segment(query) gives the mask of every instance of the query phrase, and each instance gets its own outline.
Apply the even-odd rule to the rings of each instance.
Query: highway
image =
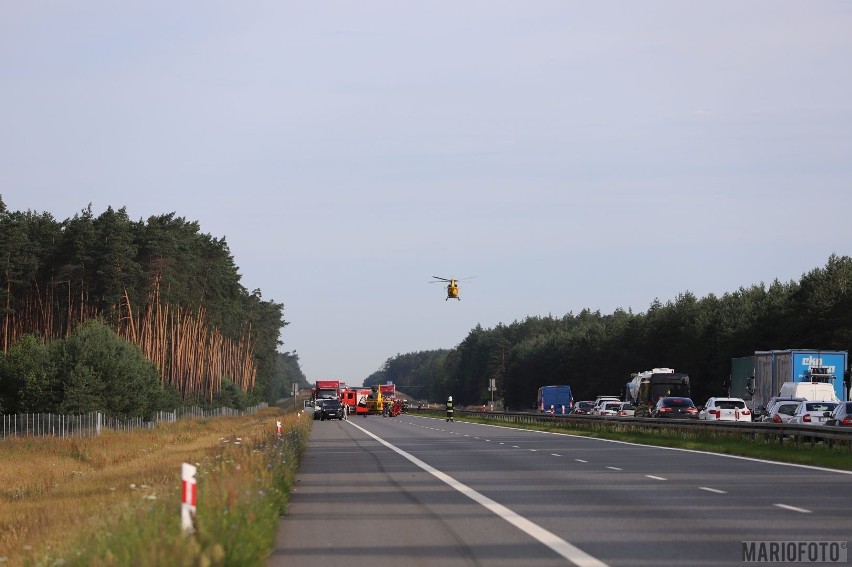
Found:
[[[556,434],[404,415],[394,418],[350,416],[349,421],[314,422],[308,449],[296,478],[287,513],[282,519],[270,566],[357,565],[492,566],[588,565],[593,566],[726,565],[743,564],[743,541],[848,541],[852,535],[852,473]]]

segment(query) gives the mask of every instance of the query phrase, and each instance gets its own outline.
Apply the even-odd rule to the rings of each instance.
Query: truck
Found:
[[[339,399],[340,395],[340,381],[336,380],[317,380],[314,388],[312,388],[312,400],[327,399]]]
[[[571,388],[567,385],[551,385],[549,386],[543,386],[538,389],[537,404],[538,411],[541,413],[548,413],[564,415],[570,413],[573,406],[573,400]]]
[[[731,359],[731,373],[729,383],[729,396],[742,398],[756,415],[762,415],[770,398],[780,395],[782,387],[787,382],[799,383],[810,382],[830,384],[837,399],[842,400],[849,399],[844,380],[844,373],[848,367],[848,351],[841,351],[810,349],[781,349],[765,351],[755,351],[753,355]],[[785,392],[806,387],[793,387],[787,386]],[[824,385],[816,389],[825,389]]]
[[[631,374],[631,380],[626,384],[626,400],[636,407],[635,417],[650,417],[651,413],[659,398],[672,396],[691,398],[690,380],[688,374],[680,372],[675,372],[673,368],[661,367],[650,370]]]

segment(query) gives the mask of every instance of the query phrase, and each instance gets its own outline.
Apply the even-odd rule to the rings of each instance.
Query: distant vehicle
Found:
[[[623,402],[619,408],[617,414],[620,417],[635,417],[635,406],[628,402]]]
[[[852,426],[852,402],[843,402],[838,405],[833,412],[830,413],[826,421],[826,425],[845,427]]]
[[[754,421],[772,421],[771,414],[776,404],[783,402],[798,402],[805,401],[805,398],[797,397],[783,397],[777,396],[771,398],[764,408],[758,412],[756,411],[754,415]]]
[[[825,414],[834,410],[838,404],[837,402],[820,401],[813,402],[809,401],[800,402],[794,414],[792,423],[803,425],[825,425],[829,419]]]
[[[757,351],[750,356],[731,359],[731,376],[728,395],[745,399],[749,407],[756,412],[761,410],[772,396],[778,396],[784,382],[815,382],[830,383],[835,391],[836,399],[843,400],[849,399],[844,380],[844,372],[848,367],[848,352],[817,349],[788,349],[784,350]]]
[[[698,415],[698,410],[692,399],[685,397],[662,397],[654,407],[651,413],[651,417],[658,418],[689,419],[697,419]]]
[[[578,415],[588,415],[594,407],[594,401],[588,400],[576,402],[574,407],[571,413]]]
[[[567,414],[571,411],[573,400],[571,388],[567,385],[551,385],[538,388],[537,403],[537,408],[540,413]]]
[[[830,401],[839,402],[835,389],[835,385],[829,382],[815,381],[809,381],[807,382],[785,382],[780,389],[780,396],[791,397],[801,397],[809,401]],[[813,375],[810,379],[815,380],[820,375]]]
[[[631,380],[626,387],[627,400],[636,406],[636,416],[647,416],[652,413],[659,399],[665,397],[680,397],[687,398],[691,396],[689,375],[682,373],[677,373],[671,368],[655,368],[648,371],[633,374]]]
[[[340,400],[336,399],[327,399],[322,401],[319,411],[319,419],[322,421],[329,419],[336,419],[340,420],[344,419],[344,407]]]
[[[708,400],[703,409],[699,411],[698,417],[700,420],[721,421],[752,422],[752,412],[748,409],[744,400],[740,398],[720,398],[713,397]]]
[[[766,421],[778,424],[787,423],[794,423],[795,413],[801,402],[799,401],[779,401],[773,405],[772,409],[768,415]]]
[[[322,405],[324,401],[323,399],[318,399],[313,402],[313,420],[319,420],[320,418]]]
[[[341,382],[338,380],[318,380],[312,390],[312,398],[317,399],[338,399]]]
[[[603,401],[597,409],[595,415],[606,416],[614,416],[618,414],[618,410],[620,410],[622,403],[621,401]]]

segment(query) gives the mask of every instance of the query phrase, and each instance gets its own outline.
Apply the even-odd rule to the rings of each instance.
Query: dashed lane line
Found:
[[[499,503],[485,496],[443,472],[438,470],[417,458],[352,422],[347,422],[386,447],[390,449],[490,511],[528,535],[546,546],[567,560],[580,567],[607,567],[607,564],[583,551],[577,547]]]

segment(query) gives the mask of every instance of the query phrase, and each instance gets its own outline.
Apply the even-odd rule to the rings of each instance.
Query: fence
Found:
[[[124,418],[109,416],[96,412],[78,415],[62,415],[42,413],[34,414],[2,415],[2,438],[13,436],[44,437],[74,437],[97,436],[104,429],[127,431],[140,428],[151,428],[161,422],[174,422],[180,419],[248,415],[254,414],[260,409],[267,407],[266,402],[241,411],[231,408],[218,408],[207,410],[197,407],[181,408],[173,412],[157,412],[150,421],[138,417],[132,418]]]

